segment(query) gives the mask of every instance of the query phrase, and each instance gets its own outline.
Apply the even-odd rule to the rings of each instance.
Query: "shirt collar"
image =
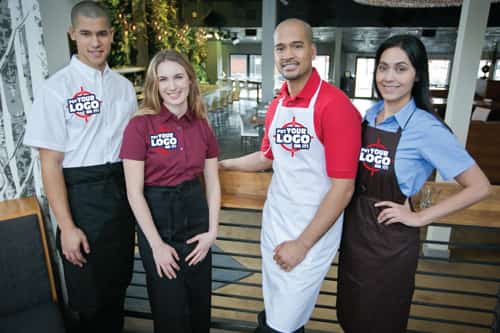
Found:
[[[381,123],[383,123],[394,119],[403,130],[406,126],[408,120],[416,109],[416,106],[413,98],[411,98],[409,102],[398,112],[385,120]],[[384,105],[384,100],[378,102],[369,109],[366,114],[365,118],[367,122],[371,125],[375,125],[375,120],[377,116],[383,109]]]
[[[284,82],[280,90],[280,95],[288,99],[289,98],[293,100],[300,99],[311,99],[315,92],[321,79],[316,69],[313,66],[312,72],[305,85],[302,89],[296,96],[292,97],[289,94],[288,88],[287,81]]]
[[[178,119],[174,114],[170,112],[166,106],[162,103],[160,109],[160,113],[164,118],[167,122],[168,121],[172,119],[178,121],[184,119],[189,122],[193,121],[194,116],[194,112],[190,110],[187,111],[182,117]]]
[[[71,57],[70,65],[75,67],[85,75],[92,76],[101,75],[101,71],[90,66],[84,63],[80,60],[78,58],[76,54]],[[102,71],[102,75],[104,76],[110,72],[111,70],[107,63],[106,64],[104,70]]]

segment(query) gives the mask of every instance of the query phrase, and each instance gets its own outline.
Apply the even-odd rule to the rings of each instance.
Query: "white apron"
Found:
[[[292,332],[306,324],[312,313],[323,280],[339,247],[343,218],[342,214],[331,228],[310,250],[304,260],[290,272],[286,272],[280,268],[273,259],[273,249],[282,242],[296,239],[312,220],[324,196],[331,188],[331,179],[327,176],[323,144],[319,140],[314,128],[314,108],[322,82],[321,81],[307,108],[297,107],[284,107],[282,98],[279,103],[268,133],[274,158],[273,165],[274,172],[263,211],[261,240],[263,293],[267,323],[271,328],[285,333]]]

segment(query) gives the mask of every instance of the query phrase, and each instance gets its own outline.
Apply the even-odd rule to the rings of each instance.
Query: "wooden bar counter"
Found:
[[[267,190],[272,176],[272,172],[244,172],[220,170],[220,176],[223,208],[232,208],[262,210],[266,198]],[[500,228],[500,186],[493,186],[493,191],[492,195],[480,202],[466,209],[439,219],[435,222],[441,224],[451,224]],[[433,203],[438,202],[460,190],[460,185],[455,183],[441,182],[427,182],[425,187],[431,187],[434,195],[432,199]],[[414,197],[414,201],[418,205],[420,194],[418,194]]]
[[[494,184],[492,194],[488,197],[480,202],[465,209],[441,218],[435,221],[434,223],[456,225],[475,226],[500,228],[500,186]],[[461,186],[455,183],[441,182],[427,182],[425,186],[431,187],[434,194],[433,203],[439,202],[460,190]],[[418,202],[419,195],[417,193],[415,202]]]

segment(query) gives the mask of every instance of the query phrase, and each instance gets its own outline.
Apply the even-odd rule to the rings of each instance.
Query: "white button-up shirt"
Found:
[[[131,116],[137,109],[137,103],[135,91],[131,82],[119,74],[111,70],[108,66],[101,72],[81,62],[77,57],[73,55],[70,64],[53,75],[35,92],[35,97],[31,111],[27,114],[27,123],[24,144],[30,146],[64,152],[63,168],[100,165],[119,161],[119,154],[123,132]]]

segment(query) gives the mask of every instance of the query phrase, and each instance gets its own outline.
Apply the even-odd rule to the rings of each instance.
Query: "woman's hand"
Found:
[[[181,270],[177,262],[180,258],[174,248],[164,242],[160,242],[159,244],[154,247],[152,247],[153,255],[155,262],[158,275],[162,278],[165,274],[168,279],[176,279],[176,271]]]
[[[402,205],[391,201],[382,201],[375,203],[374,207],[388,207],[383,209],[380,213],[377,218],[378,223],[382,223],[388,225],[395,223],[401,223],[411,227],[418,227],[422,226],[424,221],[422,221],[419,214],[415,212],[412,212],[407,204]]]
[[[197,242],[196,246],[189,254],[185,259],[189,266],[195,265],[202,261],[206,256],[211,246],[214,242],[216,238],[216,235],[210,232],[205,232],[207,233],[202,233],[195,236],[188,240],[187,239],[187,244],[191,244]]]

